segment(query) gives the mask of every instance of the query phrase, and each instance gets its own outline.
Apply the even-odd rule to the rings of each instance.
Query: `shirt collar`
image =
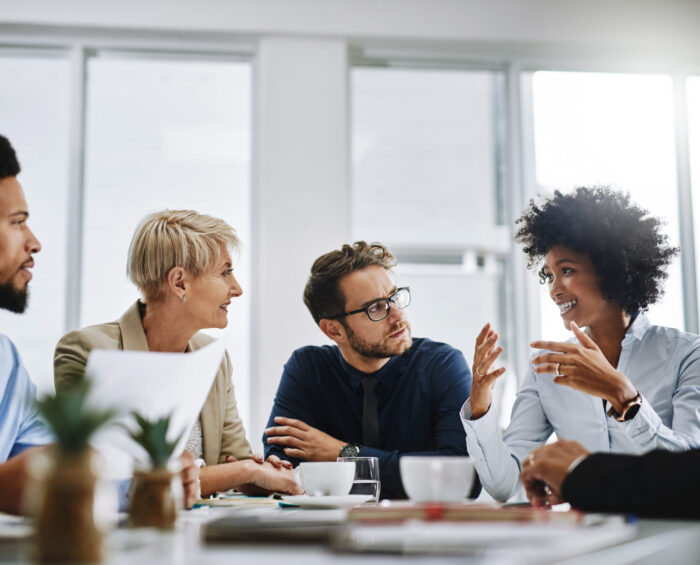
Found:
[[[650,323],[645,314],[640,312],[633,319],[621,344],[625,345],[634,341],[641,341],[646,333],[650,326]]]
[[[120,328],[122,338],[123,350],[149,351],[148,344],[142,321],[142,317],[145,312],[146,305],[138,299],[122,316],[118,321]],[[185,352],[191,352],[193,349],[191,339],[186,346]]]
[[[379,383],[381,383],[386,380],[387,376],[393,374],[395,368],[399,363],[404,354],[397,356],[391,357],[387,363],[380,369],[373,373],[366,373],[359,370],[354,367],[347,362],[338,348],[337,352],[342,366],[345,373],[350,378],[350,382],[353,388],[357,390],[361,390],[362,379],[368,375],[373,375],[377,377]]]

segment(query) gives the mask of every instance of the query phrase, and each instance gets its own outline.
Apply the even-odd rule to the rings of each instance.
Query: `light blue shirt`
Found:
[[[471,420],[471,408],[467,399],[460,412],[467,437],[467,447],[485,489],[497,500],[505,501],[518,492],[521,461],[535,448],[545,443],[553,432],[560,439],[577,440],[590,451],[639,454],[655,449],[678,451],[700,447],[700,336],[665,327],[651,326],[645,315],[641,314],[633,321],[624,338],[617,369],[626,375],[642,396],[642,405],[636,416],[628,422],[619,422],[607,416],[601,399],[553,382],[554,374],[536,374],[531,363],[512,410],[511,422],[504,436],[500,433],[496,411],[492,409],[479,419]]]
[[[54,438],[46,425],[40,417],[34,405],[36,389],[22,363],[15,346],[7,336],[0,334],[0,463],[29,447],[53,442]]]

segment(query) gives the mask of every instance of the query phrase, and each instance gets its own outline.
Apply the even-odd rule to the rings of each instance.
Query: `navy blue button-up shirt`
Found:
[[[401,484],[398,461],[401,455],[467,455],[465,432],[458,412],[469,395],[472,380],[470,371],[461,352],[444,343],[437,343],[425,338],[415,338],[411,348],[403,354],[392,358],[376,373],[380,428],[380,445],[376,447],[363,447],[359,456],[379,457],[382,498],[406,498]],[[363,373],[345,362],[337,346],[308,346],[296,350],[285,365],[268,425],[275,426],[274,417],[281,416],[298,419],[344,442],[362,444]],[[265,456],[272,454],[292,461],[295,465],[299,462],[286,456],[282,446],[268,444],[264,436]],[[471,494],[479,493],[478,484]]]

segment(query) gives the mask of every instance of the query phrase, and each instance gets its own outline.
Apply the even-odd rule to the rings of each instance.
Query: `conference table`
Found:
[[[362,526],[360,534],[355,531],[355,543],[333,544],[317,541],[281,541],[274,536],[255,535],[256,541],[247,540],[245,535],[233,535],[230,541],[207,542],[204,535],[215,521],[226,522],[232,518],[238,521],[326,521],[344,528],[346,510],[312,510],[276,507],[273,503],[262,507],[241,507],[205,506],[181,513],[174,531],[129,528],[123,525],[113,529],[107,534],[105,564],[111,565],[172,564],[234,565],[274,563],[278,565],[312,565],[331,562],[342,565],[385,563],[443,563],[515,565],[558,563],[576,564],[593,563],[604,565],[631,563],[674,565],[700,562],[700,522],[660,520],[631,520],[621,517],[585,516],[590,525],[571,527],[548,523],[534,524],[421,523]],[[29,522],[7,517],[0,524],[0,563],[32,563],[32,540],[20,535],[21,529],[30,530]],[[376,540],[395,538],[401,530],[403,545],[390,550]],[[452,543],[457,538],[470,541],[461,545]],[[434,543],[425,545],[426,539],[432,539]]]

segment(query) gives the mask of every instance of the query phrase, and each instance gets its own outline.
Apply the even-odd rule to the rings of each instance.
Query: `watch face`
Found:
[[[352,444],[348,444],[342,448],[339,454],[340,457],[358,457],[360,449],[359,446]]]
[[[634,404],[628,408],[628,410],[624,413],[624,417],[623,421],[628,421],[634,418],[639,411],[641,407],[641,401],[640,403]]]

